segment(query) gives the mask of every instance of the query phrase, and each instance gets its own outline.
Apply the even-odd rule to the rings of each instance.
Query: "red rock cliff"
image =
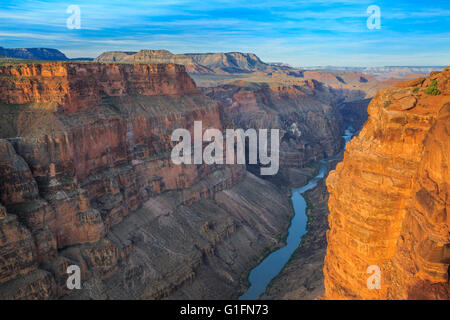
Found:
[[[370,117],[360,134],[349,143],[343,161],[328,177],[327,183],[330,194],[329,204],[330,214],[329,219],[328,246],[324,270],[325,276],[325,298],[332,299],[450,299],[450,287],[447,282],[447,272],[450,261],[450,199],[449,195],[450,171],[450,67],[441,72],[432,73],[429,77],[398,84],[395,88],[380,90],[369,106]],[[365,272],[370,265],[378,265],[381,270],[381,289],[369,289],[366,282],[371,275]]]
[[[280,234],[290,215],[288,199],[264,182],[246,175],[244,166],[174,165],[170,160],[172,130],[179,128],[192,129],[194,120],[202,120],[204,129],[210,127],[222,129],[224,122],[219,104],[201,94],[182,66],[176,65],[47,63],[0,66],[0,299],[39,299],[58,298],[64,295],[82,299],[131,298],[159,298],[180,292],[198,299],[214,285],[217,298],[231,297],[239,290],[240,276],[252,267],[265,248],[277,245],[273,234]],[[83,289],[71,291],[65,286],[67,265],[79,265],[82,271]],[[239,253],[232,262],[222,263],[229,257],[227,249]],[[207,289],[197,290],[188,287],[203,272],[196,285]]]
[[[59,110],[66,113],[93,107],[105,96],[112,96],[117,97],[129,95],[141,95],[145,96],[164,95],[180,96],[186,94],[197,92],[194,82],[187,74],[183,66],[172,64],[119,64],[69,63],[55,62],[55,63],[3,66],[0,70],[0,78],[1,102],[9,104],[40,103],[56,103]]]
[[[300,80],[293,84],[235,81],[229,84],[211,88],[201,88],[206,95],[222,103],[228,115],[242,128],[276,128],[281,130],[280,161],[280,168],[300,168],[325,157],[334,155],[340,150],[342,141],[340,135],[343,125],[342,120],[338,112],[332,95],[324,85],[314,80]]]

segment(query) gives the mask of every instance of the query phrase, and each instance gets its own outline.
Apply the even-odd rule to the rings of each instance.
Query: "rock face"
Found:
[[[196,62],[211,69],[215,72],[221,74],[226,74],[245,73],[256,72],[267,73],[278,72],[292,69],[292,67],[269,64],[262,61],[259,57],[252,53],[232,52],[226,53],[213,53],[185,54],[190,57]]]
[[[242,275],[252,268],[265,250],[277,247],[292,214],[287,197],[275,189],[273,185],[248,173],[243,166],[174,165],[169,158],[174,143],[169,139],[175,128],[193,129],[194,120],[201,120],[204,128],[222,129],[227,122],[219,104],[201,94],[182,66],[174,65],[59,63],[3,65],[0,69],[0,299],[108,298],[153,299],[165,298],[229,298],[237,296],[243,288]],[[71,291],[66,286],[68,265],[79,265],[82,273],[82,289]]]
[[[106,52],[93,60],[97,62],[114,62],[137,63],[166,64],[168,63],[184,65],[189,73],[212,73],[212,70],[198,63],[188,55],[178,54],[174,54],[166,50],[141,50],[138,52],[122,52],[118,51]]]
[[[97,64],[56,63],[25,65],[8,65],[0,68],[0,86],[2,95],[1,103],[8,104],[20,104],[37,103],[48,104],[47,107],[54,108],[59,112],[66,113],[88,109],[99,104],[104,97],[119,97],[132,95],[151,96],[161,95],[176,96],[193,93],[198,93],[194,83],[184,71],[184,66],[163,64],[145,65],[141,64],[129,65],[108,64],[104,65]]]
[[[398,84],[396,88],[381,90],[369,105],[369,119],[359,135],[349,143],[343,162],[328,176],[327,183],[330,194],[329,205],[330,210],[327,255],[324,269],[325,277],[325,299],[450,299],[450,288],[448,284],[448,268],[450,261],[450,220],[449,175],[450,153],[450,67],[443,71],[431,73],[429,77]],[[372,264],[380,267],[381,285],[379,289],[369,289],[367,283],[370,276],[366,271]]]
[[[56,49],[46,48],[6,48],[0,47],[0,55],[6,57],[16,58],[20,59],[41,60],[68,60],[68,58],[60,51]]]
[[[94,61],[101,62],[116,62],[139,63],[172,63],[184,65],[189,73],[196,74],[223,74],[250,73],[262,73],[285,72],[293,69],[287,66],[279,66],[265,63],[258,58],[255,54],[249,53],[234,52],[222,53],[174,54],[166,50],[142,50],[138,52],[122,52],[118,51],[106,52],[97,57]]]
[[[333,95],[322,83],[312,80],[298,81],[296,85],[259,82],[236,81],[226,85],[209,88],[202,88],[203,92],[209,97],[222,103],[226,112],[240,128],[273,128],[280,129],[281,142],[280,149],[280,167],[285,169],[290,168],[301,168],[310,163],[336,154],[342,146],[341,132],[343,131],[343,122],[335,104]]]
[[[350,101],[346,102],[345,101],[341,102],[338,106],[339,112],[342,116],[344,120],[344,122],[347,127],[350,126],[357,130],[360,130],[368,119],[368,111],[367,113],[368,106],[372,98],[367,99]]]

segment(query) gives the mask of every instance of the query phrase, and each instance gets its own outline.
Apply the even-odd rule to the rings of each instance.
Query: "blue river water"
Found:
[[[299,245],[303,236],[306,232],[307,217],[306,212],[307,204],[302,194],[307,191],[317,186],[317,183],[327,175],[328,171],[328,161],[337,158],[339,154],[328,159],[319,161],[320,166],[318,174],[305,185],[292,191],[292,195],[291,199],[294,211],[294,216],[291,221],[285,246],[271,253],[257,266],[251,270],[248,279],[251,285],[249,289],[238,299],[240,300],[254,300],[264,293],[269,282],[278,275],[281,271]],[[354,130],[350,127],[345,130],[344,138],[346,144],[351,140]]]

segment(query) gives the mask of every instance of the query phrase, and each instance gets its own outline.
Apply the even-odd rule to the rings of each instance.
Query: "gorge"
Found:
[[[286,270],[287,265],[293,263],[297,259],[293,254],[295,252],[303,249],[303,237],[308,231],[310,235],[315,232],[310,230],[313,217],[307,215],[307,210],[311,210],[310,206],[316,206],[317,202],[307,203],[303,195],[310,190],[314,190],[323,179],[327,177],[329,169],[335,165],[337,161],[341,161],[341,152],[336,155],[318,162],[319,167],[318,174],[305,185],[292,191],[291,199],[295,214],[291,222],[286,246],[272,253],[259,265],[251,271],[249,278],[252,284],[249,290],[239,299],[245,299],[270,298],[267,294],[271,291],[271,287],[282,283],[282,278],[287,275],[291,276],[291,272]],[[349,127],[345,131],[343,138],[346,144],[350,141],[353,136],[353,128]],[[310,291],[321,290],[323,284],[319,281]],[[305,296],[305,294],[296,296],[297,299]],[[300,277],[299,281],[310,280],[308,279],[302,279]],[[302,286],[297,284],[297,290]],[[326,194],[324,190],[319,192]],[[286,291],[286,286],[284,289],[279,291]],[[324,254],[322,254],[322,259],[324,258]],[[297,270],[301,273],[303,270]],[[288,285],[292,286],[292,282]]]
[[[264,251],[278,246],[291,215],[288,199],[271,184],[247,172],[242,165],[220,166],[172,165],[169,159],[171,146],[170,133],[177,127],[192,128],[194,120],[202,120],[205,127],[223,128],[228,123],[219,105],[201,94],[181,65],[153,65],[94,64],[51,62],[40,64],[9,64],[0,67],[1,106],[0,209],[0,240],[0,295],[2,299],[91,299],[230,298],[239,291],[241,275],[257,261]],[[69,291],[65,285],[67,267],[73,263],[81,267],[83,290]]]
[[[248,291],[252,298],[273,299],[390,299],[424,298],[449,299],[445,285],[449,251],[448,216],[449,69],[407,82],[382,81],[355,71],[301,71],[289,67],[270,65],[249,54],[196,55],[172,56],[168,51],[104,54],[95,63],[62,61],[57,62],[9,61],[0,65],[0,299],[235,299]],[[280,171],[274,176],[260,176],[260,164],[175,164],[169,159],[176,142],[169,139],[176,128],[184,128],[194,136],[195,121],[202,121],[203,130],[214,128],[224,132],[231,128],[280,130]],[[383,274],[381,291],[371,291],[366,288],[366,268],[371,265],[380,265]],[[72,291],[66,287],[67,267],[74,264],[81,267],[83,289]],[[264,276],[264,284],[254,293],[252,271],[262,267],[287,249],[285,257],[269,263],[270,277]],[[356,128],[356,138],[351,141],[343,159],[337,156],[345,145],[341,136],[347,126]],[[326,180],[322,178],[337,165]],[[292,189],[294,204],[289,203]]]
[[[2,216],[0,220],[2,228],[0,294],[3,299],[34,298],[44,299],[185,298],[235,298],[245,287],[246,274],[266,254],[281,246],[293,213],[287,195],[278,187],[253,175],[242,165],[173,165],[169,159],[174,143],[169,137],[175,128],[186,128],[193,134],[195,121],[202,121],[204,128],[226,129],[237,121],[222,104],[202,95],[182,66],[169,64],[72,63],[68,62],[29,63],[18,61],[6,63],[0,67],[1,110],[1,138],[0,188]],[[284,136],[288,127],[291,143],[301,143],[305,146],[290,156],[292,164],[283,160],[284,171],[295,172],[303,182],[313,171],[302,166],[340,149],[340,137],[334,137],[342,124],[330,94],[319,82],[309,81],[288,97],[274,95],[273,102],[284,104],[278,109],[266,109],[268,119],[252,127],[283,129]],[[83,290],[71,291],[65,287],[66,269],[71,264],[79,265],[82,271]],[[316,132],[303,130],[303,120],[299,120],[299,126],[283,123],[298,111],[303,113],[316,123]],[[295,154],[303,156],[301,162],[295,161]],[[240,121],[246,129],[253,125]],[[316,141],[313,148],[309,147],[310,141]],[[322,142],[317,133],[327,138]]]

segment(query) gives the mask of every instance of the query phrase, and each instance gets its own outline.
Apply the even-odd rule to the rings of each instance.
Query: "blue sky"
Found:
[[[245,0],[238,1],[212,0],[119,1],[111,0],[78,0],[60,1],[2,0],[0,4],[0,47],[51,47],[59,49],[71,57],[97,57],[101,52],[113,50],[134,51],[142,49],[167,49],[175,53],[241,51],[255,53],[267,62],[284,62],[296,66],[334,65],[339,66],[426,65],[450,65],[450,0],[421,1],[413,0],[307,0],[303,1]],[[366,11],[369,5],[378,5],[381,11],[381,28],[371,30],[366,27],[368,16]],[[70,14],[66,12],[69,5],[78,5],[81,10],[81,29],[67,29],[66,21]]]

